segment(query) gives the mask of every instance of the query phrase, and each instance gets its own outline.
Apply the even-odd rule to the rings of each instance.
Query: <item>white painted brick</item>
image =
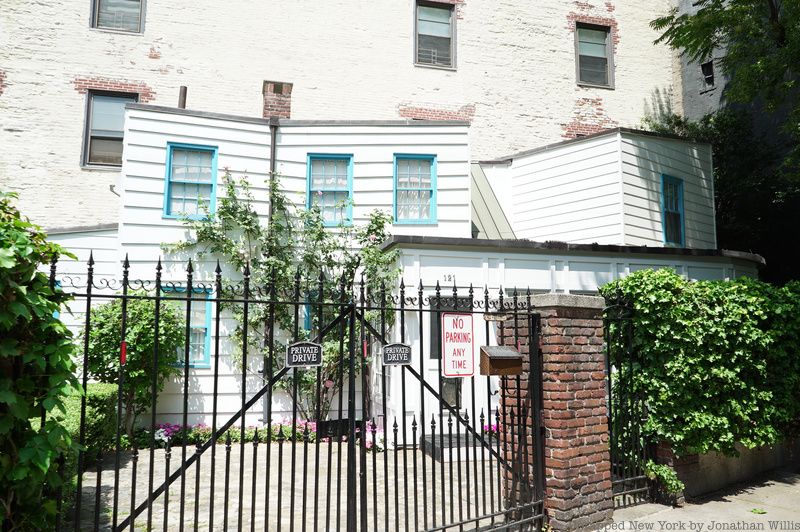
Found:
[[[613,13],[602,0],[529,2],[468,0],[459,6],[457,70],[452,71],[413,66],[413,2],[409,0],[356,0],[237,2],[148,0],[144,34],[133,35],[90,29],[90,0],[17,0],[3,3],[0,13],[0,70],[5,71],[5,87],[0,98],[0,188],[20,190],[22,209],[46,227],[115,222],[118,215],[118,198],[109,191],[109,185],[119,185],[119,172],[80,169],[80,160],[86,98],[73,87],[75,77],[96,76],[142,82],[154,90],[156,105],[176,105],[179,85],[188,85],[188,108],[253,116],[262,115],[262,80],[292,81],[292,117],[300,119],[396,119],[401,105],[457,109],[474,104],[475,110],[471,135],[472,159],[490,158],[562,139],[562,124],[570,122],[577,97],[601,98],[609,120],[624,126],[637,126],[652,89],[673,86],[673,55],[664,47],[652,45],[656,36],[647,23],[668,8],[670,0],[641,3],[615,0]],[[616,57],[616,90],[578,88],[575,84],[574,41],[567,22],[570,11],[616,18],[620,36]]]

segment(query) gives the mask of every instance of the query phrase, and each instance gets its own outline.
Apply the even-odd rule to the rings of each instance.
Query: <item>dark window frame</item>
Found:
[[[614,30],[613,27],[577,21],[575,27],[574,36],[575,58],[575,73],[577,85],[587,87],[608,89],[612,90],[615,89],[615,67],[613,41]],[[606,62],[608,84],[602,84],[594,83],[581,80],[580,57],[580,29],[587,29],[591,30],[602,31],[606,33]]]
[[[684,180],[667,174],[662,174],[661,179],[661,198],[662,228],[664,245],[668,247],[685,247],[686,243],[685,195]],[[668,215],[678,216],[678,228],[680,232],[680,240],[670,238],[668,227]],[[668,204],[667,191],[668,186],[672,187],[677,196],[674,200],[677,205],[677,209]]]
[[[91,135],[91,125],[94,96],[103,96],[129,99],[133,103],[138,102],[139,98],[139,93],[130,93],[115,91],[108,91],[89,89],[86,94],[84,120],[84,128],[81,158],[81,166],[85,168],[114,169],[120,169],[122,165],[121,160],[119,165],[111,164],[93,163],[89,162]],[[124,140],[124,130],[123,132],[123,142]]]
[[[457,41],[456,6],[448,2],[440,2],[425,0],[415,0],[413,7],[413,54],[414,52],[413,63],[415,66],[448,70],[457,70]],[[419,61],[419,40],[418,25],[419,13],[418,11],[420,6],[425,7],[430,7],[442,9],[448,9],[450,12],[450,28],[451,32],[450,41],[450,65],[425,63]]]
[[[139,26],[137,30],[130,30],[122,28],[105,27],[99,25],[100,0],[91,0],[90,21],[90,28],[102,31],[115,32],[133,35],[140,35],[144,33],[146,10],[146,6],[147,0],[141,0],[141,5],[139,19]]]
[[[700,65],[701,74],[703,85],[703,91],[711,90],[715,88],[715,72],[713,59],[706,62],[701,64]]]

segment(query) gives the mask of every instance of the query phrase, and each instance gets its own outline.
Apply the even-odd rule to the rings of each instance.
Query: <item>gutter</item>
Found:
[[[279,125],[279,121],[278,117],[270,117],[269,121],[270,137],[270,154],[269,177],[269,194],[268,217],[268,222],[271,228],[273,215],[273,199],[272,195],[276,177],[276,148],[277,134]]]

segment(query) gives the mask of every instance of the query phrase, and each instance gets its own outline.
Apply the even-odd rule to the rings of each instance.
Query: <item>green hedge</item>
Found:
[[[643,270],[600,288],[609,303],[621,298],[633,305],[633,348],[637,356],[632,375],[635,392],[644,394],[649,414],[643,433],[654,441],[669,442],[677,455],[715,451],[736,456],[734,445],[738,442],[749,448],[775,443],[784,437],[796,434],[800,417],[800,282],[778,287],[747,278],[730,281],[688,282],[670,270]],[[619,359],[611,361],[621,371],[628,371],[628,365],[621,363],[625,350],[611,350]]]
[[[115,428],[117,397],[117,384],[91,383],[87,385],[86,402],[85,446],[87,451],[94,452],[112,449],[115,443]],[[70,396],[64,400],[66,415],[63,423],[74,440],[78,441],[80,429],[81,396]]]

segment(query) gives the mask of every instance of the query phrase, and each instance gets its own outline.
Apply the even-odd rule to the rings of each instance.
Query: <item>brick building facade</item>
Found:
[[[174,107],[180,86],[188,87],[188,108],[249,116],[272,114],[300,119],[470,119],[472,157],[477,161],[618,125],[637,126],[643,114],[645,102],[655,88],[673,87],[673,56],[666,47],[652,45],[656,36],[647,22],[671,6],[671,0],[642,4],[612,1],[484,2],[442,2],[453,7],[453,66],[446,68],[415,64],[415,0],[366,2],[257,2],[235,7],[205,0],[177,5],[156,0],[143,1],[139,32],[94,28],[91,1],[70,0],[59,3],[15,2],[0,11],[0,188],[20,191],[22,210],[50,228],[117,221],[119,170],[81,165],[87,118],[87,91],[116,91],[136,94],[139,101]],[[576,84],[576,24],[606,26],[613,44],[613,89]]]

